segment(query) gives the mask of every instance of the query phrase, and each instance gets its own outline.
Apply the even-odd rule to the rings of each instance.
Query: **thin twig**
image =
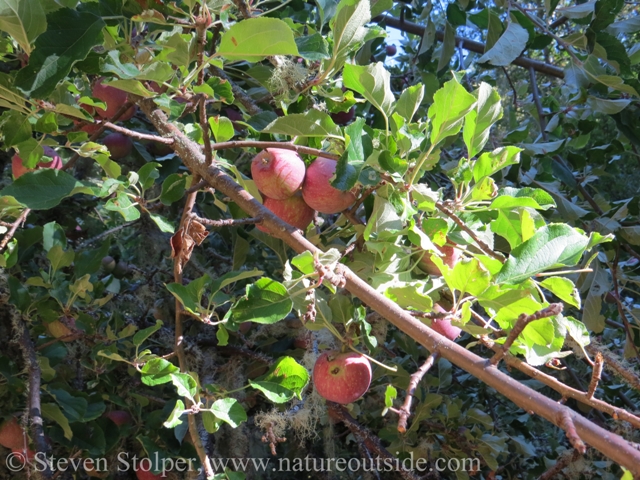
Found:
[[[436,351],[431,354],[416,372],[411,375],[408,387],[406,391],[406,396],[403,405],[399,410],[399,417],[397,429],[400,433],[406,433],[408,419],[411,414],[411,408],[413,397],[418,385],[424,376],[433,366],[439,357],[438,351]]]
[[[383,445],[379,437],[369,430],[360,424],[352,417],[344,406],[328,401],[327,406],[330,412],[342,421],[353,434],[363,439],[365,445],[379,457],[386,459],[396,459]],[[420,479],[413,472],[401,468],[396,470],[400,475],[404,479],[416,480]]]
[[[572,463],[578,460],[582,453],[575,449],[570,452],[572,453],[567,452],[561,457],[556,461],[556,464],[540,476],[537,480],[554,480],[561,471]]]
[[[601,377],[604,361],[603,357],[601,353],[597,353],[595,359],[595,364],[593,368],[591,381],[589,387],[587,394],[588,398],[592,398],[594,395]]]
[[[211,146],[213,151],[217,150],[239,148],[255,148],[259,149],[276,148],[290,150],[294,151],[298,153],[305,154],[337,160],[340,158],[340,155],[328,153],[322,150],[300,145],[296,145],[292,143],[288,142],[262,141],[254,141],[248,140],[246,141],[232,141],[217,143]]]
[[[29,375],[29,407],[28,411],[29,415],[32,437],[36,452],[49,458],[50,448],[45,437],[43,420],[41,410],[41,372],[37,356],[29,330],[25,322],[17,318],[14,321],[14,329],[18,330],[17,335],[20,339],[20,343],[23,353],[24,359]],[[42,478],[49,479],[52,477],[52,472],[48,464],[44,469],[39,470]]]
[[[496,365],[504,356],[507,353],[514,342],[528,324],[533,321],[557,315],[563,311],[563,304],[559,303],[553,303],[547,307],[536,312],[530,315],[525,314],[521,314],[510,332],[501,348],[490,360],[491,364]]]
[[[507,71],[506,67],[502,67],[502,69],[512,90],[513,94],[513,100],[514,108],[516,108],[517,110],[517,106],[518,98],[516,89]]]
[[[5,234],[3,238],[0,242],[0,252],[2,251],[13,237],[15,233],[21,224],[25,221],[31,210],[30,208],[25,208],[18,218],[14,221],[10,228]]]
[[[99,120],[96,124],[104,126],[110,130],[117,132],[136,139],[143,140],[148,140],[168,145],[172,145],[174,142],[174,140],[169,138],[165,138],[157,135],[141,133],[115,124],[109,121],[105,121],[101,122]]]
[[[217,220],[200,217],[195,214],[191,214],[192,218],[205,225],[211,226],[216,228],[225,227],[230,227],[242,225],[246,225],[257,224],[261,223],[262,219],[260,218],[242,218],[236,219],[232,218],[228,219],[217,219]]]
[[[624,307],[620,298],[619,285],[617,277],[618,265],[620,251],[617,247],[612,268],[610,268],[610,272],[614,289],[613,296],[620,317],[623,323],[626,334],[626,342],[631,345],[635,353],[636,358],[640,359],[640,354],[634,340],[634,336],[628,319],[624,311]]]
[[[115,123],[120,117],[126,113],[133,104],[133,102],[128,101],[109,119],[109,123]],[[61,170],[68,170],[72,168],[80,157],[81,156],[79,153],[75,153],[63,166]],[[101,123],[96,131],[89,137],[89,141],[93,141],[100,137],[104,131],[108,127],[103,123]]]
[[[479,239],[477,235],[452,211],[443,203],[439,201],[435,203],[436,208],[442,212],[450,218],[464,231],[473,239],[481,250],[487,255],[500,261],[504,264],[504,258],[499,254],[493,251],[486,243]]]
[[[84,248],[93,243],[103,238],[119,231],[128,227],[132,226],[140,221],[139,219],[111,228],[91,238],[84,241],[77,246],[78,249]]]
[[[519,56],[511,63],[515,65],[526,68],[533,66],[536,71],[552,77],[564,79],[564,70],[560,67],[531,59],[526,57]],[[402,21],[398,18],[387,15],[381,15],[372,19],[373,22],[384,22],[387,26],[409,33],[417,35],[422,38],[425,32],[425,27],[408,21]],[[454,41],[456,45],[462,43],[463,48],[469,51],[481,54],[484,54],[487,46],[483,43],[475,41],[459,36],[455,36]],[[436,39],[441,42],[444,40],[444,30],[436,30]]]
[[[546,121],[538,89],[537,83],[536,72],[534,68],[530,65],[529,71],[532,94],[534,102],[538,115],[538,121],[541,134],[544,140],[548,142],[548,135],[546,131]]]

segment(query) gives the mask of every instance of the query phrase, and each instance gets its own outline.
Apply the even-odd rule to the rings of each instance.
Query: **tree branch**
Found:
[[[379,457],[386,459],[396,459],[382,444],[380,439],[370,431],[358,423],[349,413],[345,407],[336,403],[327,401],[327,406],[330,412],[340,419],[354,435],[362,439],[367,448],[373,451]],[[420,480],[413,472],[401,468],[397,470],[402,478],[412,480]]]
[[[509,333],[504,343],[501,348],[490,360],[491,365],[496,365],[505,355],[507,353],[514,342],[522,332],[527,325],[533,321],[557,315],[561,313],[563,309],[563,304],[559,303],[555,303],[530,315],[522,314],[519,316],[517,322]]]
[[[328,272],[326,278],[341,276],[346,282],[345,289],[383,316],[394,325],[430,351],[440,350],[442,356],[503,394],[521,408],[538,414],[555,424],[559,424],[558,413],[566,411],[575,424],[576,430],[583,440],[596,448],[612,460],[624,466],[636,475],[640,475],[640,453],[621,437],[598,426],[567,407],[523,385],[460,345],[447,339],[413,317],[394,302],[383,296],[343,264],[338,264],[334,272]],[[139,105],[161,135],[175,139],[175,150],[189,169],[198,174],[214,188],[230,198],[245,212],[253,217],[262,216],[264,225],[274,237],[281,239],[297,253],[305,252],[320,253],[319,249],[306,239],[301,231],[287,224],[256,200],[227,174],[215,165],[207,165],[199,147],[168,121],[167,117],[150,99],[139,99]]]
[[[139,132],[123,127],[117,125],[109,121],[105,121],[101,122],[96,122],[97,124],[105,127],[116,132],[121,133],[130,137],[135,138],[141,140],[150,140],[155,142],[169,145],[173,144],[173,140],[151,134],[147,134]]]
[[[501,255],[493,251],[488,245],[478,238],[478,236],[453,212],[443,203],[439,201],[435,203],[436,208],[442,212],[450,218],[464,231],[472,238],[483,252],[483,253],[504,263],[504,257]]]
[[[512,62],[515,65],[525,68],[533,67],[536,71],[552,77],[564,79],[564,70],[560,67],[520,56]],[[409,33],[421,36],[421,38],[424,34],[424,27],[420,25],[393,17],[385,15],[380,15],[371,20],[375,22],[384,22],[387,26]],[[455,36],[454,41],[456,45],[462,44],[463,49],[480,54],[484,54],[486,48],[485,44],[468,39],[463,37]],[[436,33],[436,39],[440,41],[444,40],[444,31],[438,30]]]
[[[439,357],[439,353],[436,351],[431,354],[417,371],[411,375],[408,387],[406,393],[406,397],[403,405],[399,410],[399,417],[397,429],[400,433],[406,433],[408,419],[411,414],[411,406],[414,394],[418,385],[424,376],[436,362]]]
[[[595,364],[593,368],[592,376],[591,380],[587,394],[588,398],[592,398],[594,395],[601,377],[603,366],[604,360],[602,354],[598,353],[595,358]]]
[[[255,148],[259,149],[276,148],[294,151],[298,153],[327,158],[339,161],[340,155],[328,153],[322,150],[300,145],[296,145],[292,143],[288,142],[262,141],[230,141],[228,142],[217,143],[212,145],[212,150],[219,150],[237,148]]]

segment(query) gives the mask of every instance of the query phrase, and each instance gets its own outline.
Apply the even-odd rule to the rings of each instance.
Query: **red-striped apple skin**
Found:
[[[372,370],[369,360],[362,355],[354,352],[347,352],[331,351],[320,354],[314,366],[313,377],[314,386],[319,395],[328,400],[341,404],[349,404],[361,398],[368,391],[372,377]]]

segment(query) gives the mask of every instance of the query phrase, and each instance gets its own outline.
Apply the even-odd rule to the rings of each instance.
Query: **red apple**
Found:
[[[253,180],[260,191],[266,196],[275,200],[283,200],[289,198],[301,187],[305,177],[305,164],[296,152],[289,150],[272,148],[268,148],[259,153],[252,161],[251,170]]]
[[[131,423],[132,419],[131,415],[127,412],[122,410],[114,410],[105,414],[106,417],[113,421],[116,425],[120,426]]]
[[[156,157],[162,157],[171,154],[173,151],[171,147],[167,144],[158,142],[151,142],[146,145],[147,151],[152,155]]]
[[[109,151],[112,159],[117,160],[121,159],[130,154],[133,148],[133,143],[130,137],[127,136],[120,133],[112,133],[103,138],[103,143]]]
[[[265,198],[264,206],[273,212],[277,216],[291,225],[301,230],[305,231],[307,227],[314,217],[315,211],[307,205],[300,194],[298,194],[284,200],[275,200],[271,198]],[[258,224],[257,228],[266,233],[270,233],[269,229],[262,225]]]
[[[127,93],[124,91],[107,85],[103,85],[104,78],[100,78],[93,84],[92,94],[94,97],[99,99],[107,104],[107,108],[106,110],[96,107],[97,114],[102,117],[108,119],[112,118],[117,112],[127,101]],[[132,105],[118,120],[123,121],[129,120],[135,113],[136,105]]]
[[[386,54],[388,57],[392,57],[396,55],[397,51],[397,47],[394,45],[387,45],[386,48]]]
[[[318,157],[308,168],[302,188],[302,194],[305,201],[310,207],[322,213],[329,214],[341,212],[349,207],[355,202],[356,198],[352,191],[344,192],[337,189],[330,185],[330,181],[336,170],[337,162],[329,158]]]
[[[43,148],[45,156],[52,158],[52,161],[44,161],[44,158],[37,164],[36,169],[47,168],[61,169],[63,165],[60,157],[54,149],[48,146],[44,146]],[[12,158],[12,173],[15,180],[29,171],[33,171],[33,169],[28,169],[25,167],[21,158],[17,153]]]
[[[460,251],[453,246],[454,244],[448,243],[441,247],[435,246],[444,255],[439,257],[443,262],[443,263],[451,268],[453,268],[460,258]],[[443,276],[440,270],[432,260],[434,254],[426,252],[421,258],[418,264],[418,267],[427,274],[435,276]]]
[[[368,390],[372,377],[372,371],[371,366],[367,358],[355,352],[340,353],[339,351],[329,351],[319,356],[315,364],[313,372],[313,382],[319,395],[328,400],[342,404],[348,404],[357,400]]]
[[[461,330],[459,327],[456,327],[451,324],[451,317],[447,317],[443,318],[433,319],[431,324],[431,328],[435,331],[452,341],[459,337]],[[433,305],[433,311],[437,313],[449,313],[437,303]]]
[[[143,461],[146,459],[142,459],[142,461],[137,466],[136,471],[135,469],[137,480],[160,480],[166,478],[166,474],[155,474],[151,472],[151,461]]]
[[[338,125],[346,125],[352,121],[355,117],[355,106],[352,106],[350,110],[343,112],[331,113],[330,115],[333,121]]]
[[[13,450],[21,450],[25,443],[25,436],[23,428],[18,423],[15,417],[12,417],[0,425],[0,445]]]

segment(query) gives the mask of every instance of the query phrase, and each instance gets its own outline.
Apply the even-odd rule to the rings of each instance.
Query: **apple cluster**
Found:
[[[304,231],[312,220],[316,211],[328,214],[339,213],[355,203],[355,193],[341,191],[331,186],[330,181],[336,171],[337,161],[319,156],[307,169],[304,162],[295,151],[275,148],[267,148],[254,157],[251,167],[252,177],[257,187],[265,198],[263,205],[284,221],[299,229]],[[265,227],[258,225],[259,230],[269,233]]]

